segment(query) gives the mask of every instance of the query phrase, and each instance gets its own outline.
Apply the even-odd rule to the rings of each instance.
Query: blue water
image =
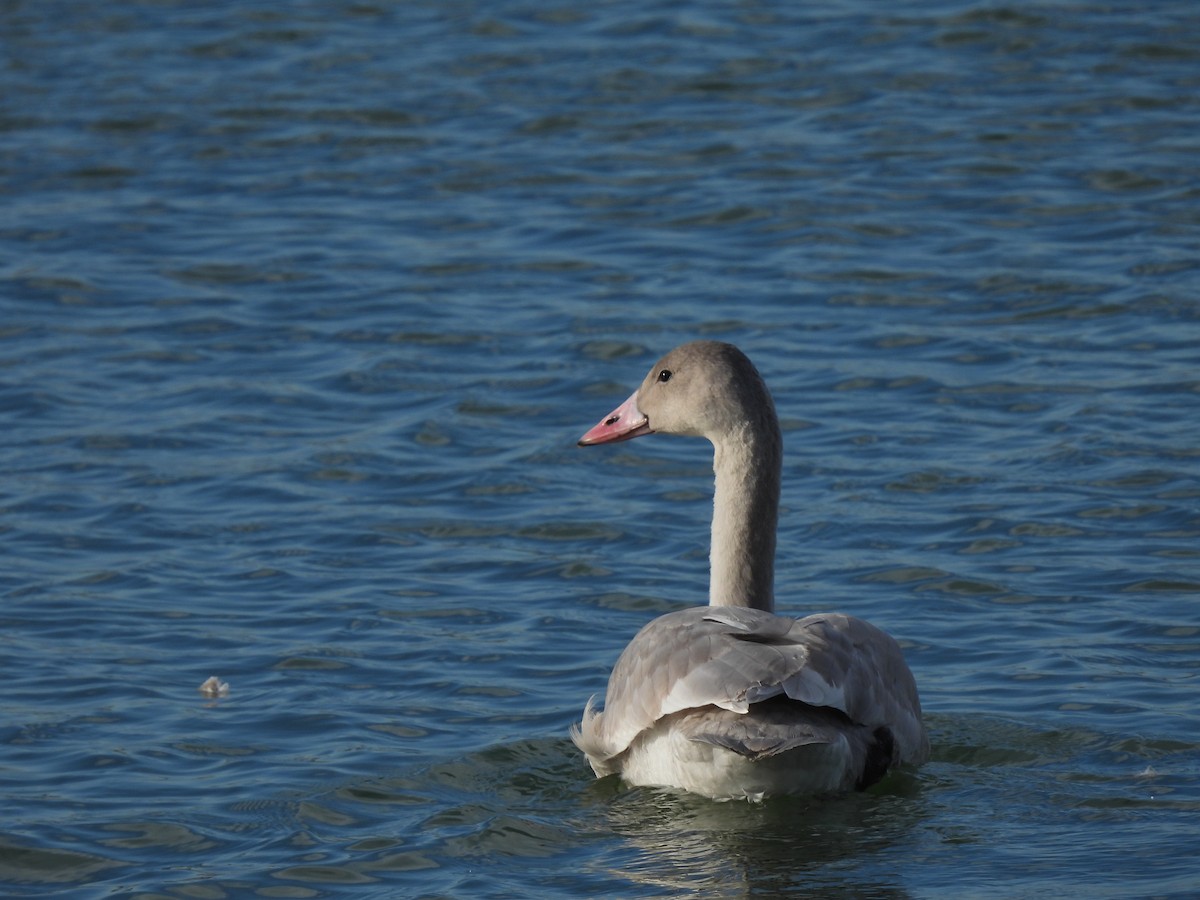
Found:
[[[13,0],[0,13],[0,793],[0,893],[10,896],[235,897],[1190,897],[1200,891],[1200,16],[1193,2],[675,3],[68,3]],[[661,352],[696,336],[738,342],[765,373],[784,421],[787,454],[777,587],[785,612],[842,609],[871,619],[902,639],[926,706],[934,759],[861,796],[723,805],[595,780],[566,735],[626,641],[649,617],[705,598],[710,477],[707,445],[668,437],[581,451],[573,441],[628,393]],[[230,683],[228,697],[206,698],[196,690],[210,674]]]

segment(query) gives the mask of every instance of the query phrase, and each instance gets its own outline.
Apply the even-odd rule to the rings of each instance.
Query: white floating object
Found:
[[[230,688],[228,682],[223,682],[216,676],[211,676],[199,686],[199,691],[207,697],[223,697],[228,696]]]

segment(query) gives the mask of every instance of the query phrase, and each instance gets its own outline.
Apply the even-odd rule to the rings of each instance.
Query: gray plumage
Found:
[[[639,738],[661,720],[683,711],[695,711],[677,724],[690,739],[718,745],[748,758],[772,756],[810,744],[835,742],[840,734],[855,734],[854,755],[859,757],[846,776],[857,786],[878,728],[889,731],[893,745],[886,769],[903,761],[920,762],[928,756],[928,741],[920,718],[917,688],[896,641],[870,623],[841,613],[816,615],[797,620],[754,609],[723,607],[697,607],[666,614],[648,623],[625,648],[612,671],[605,700],[606,714],[589,707],[572,737],[600,776],[621,771],[621,760]],[[779,697],[791,702],[765,702]]]

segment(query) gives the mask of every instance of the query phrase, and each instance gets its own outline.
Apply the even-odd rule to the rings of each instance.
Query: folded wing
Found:
[[[841,614],[819,615],[797,620],[753,609],[730,607],[701,607],[676,611],[653,620],[626,646],[611,675],[603,713],[594,711],[591,702],[573,737],[599,773],[618,770],[614,762],[661,719],[688,710],[698,711],[692,722],[681,730],[693,739],[719,744],[747,756],[778,753],[796,745],[834,740],[838,723],[890,730],[899,762],[921,762],[929,753],[915,684],[895,640],[867,622]],[[788,733],[775,698],[788,699],[828,713],[805,716],[806,724]],[[699,712],[712,707],[729,712],[721,716],[704,716]]]

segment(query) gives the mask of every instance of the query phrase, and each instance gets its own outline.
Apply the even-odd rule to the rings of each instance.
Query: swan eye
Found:
[[[658,375],[657,381],[660,383],[666,383],[671,379],[673,372],[668,369],[662,369]]]

